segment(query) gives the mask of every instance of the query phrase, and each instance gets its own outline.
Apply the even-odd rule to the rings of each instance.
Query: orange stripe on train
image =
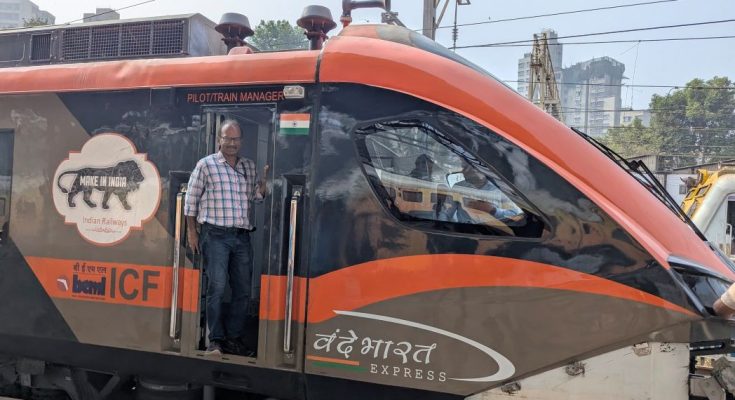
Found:
[[[285,320],[285,304],[287,285],[287,281],[286,276],[261,275],[261,298],[259,314],[259,319],[280,321]],[[305,318],[304,312],[306,301],[307,279],[300,277],[294,277],[293,313],[292,320],[303,322]]]
[[[423,292],[469,287],[532,287],[573,291],[614,297],[651,305],[695,317],[691,311],[643,291],[602,278],[567,269],[529,261],[489,256],[444,254],[435,254],[383,259],[352,266],[312,279],[308,283],[310,293],[308,313],[308,322],[313,323],[325,321],[336,316],[332,310],[355,310],[371,304]],[[160,308],[169,308],[171,303],[171,268],[103,262],[33,257],[26,257],[27,262],[49,295],[54,298]],[[262,275],[261,280],[260,318],[267,320],[285,320],[286,276]],[[198,308],[200,278],[198,270],[183,268],[179,293],[183,311],[196,312]],[[307,286],[307,279],[298,277],[294,281],[294,320],[304,322]]]
[[[371,304],[414,294],[455,288],[478,287],[525,287],[564,290],[613,297],[654,306],[695,317],[693,312],[656,296],[616,282],[568,269],[535,262],[490,256],[445,254],[411,256],[378,260],[341,269],[309,280],[308,323],[318,323],[335,317],[333,310],[356,310]],[[270,306],[261,304],[261,319],[283,320],[283,300],[285,296],[285,276],[262,276],[263,287],[278,288],[269,299]],[[303,294],[304,281],[300,278],[296,285]],[[303,322],[303,315],[297,314],[294,319]],[[270,312],[262,312],[269,307]],[[305,301],[301,297],[298,302]]]
[[[149,266],[85,260],[76,260],[34,257],[29,256],[25,259],[49,296],[56,299],[65,299],[157,308],[167,308],[171,307],[172,275],[172,267]],[[179,294],[182,310],[195,313],[198,309],[200,278],[198,269],[181,269]]]

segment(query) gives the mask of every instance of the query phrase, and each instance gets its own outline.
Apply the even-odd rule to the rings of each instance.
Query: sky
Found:
[[[547,28],[556,30],[559,36],[699,22],[735,19],[735,0],[678,0],[662,3],[615,9],[460,27],[457,46],[533,39],[533,34]],[[708,79],[714,76],[727,76],[735,81],[735,39],[576,45],[566,45],[563,49],[563,65],[567,66],[596,57],[609,56],[625,64],[626,84],[680,86],[694,78]],[[84,12],[93,12],[97,6],[118,9],[122,19],[193,13],[200,13],[217,23],[224,12],[236,12],[247,15],[253,27],[263,20],[284,19],[294,24],[307,4],[319,4],[328,7],[336,21],[341,13],[342,0],[212,0],[205,2],[197,0],[157,0],[123,9],[146,0],[33,0],[40,8],[56,15],[56,24],[79,20]],[[652,0],[556,0],[470,0],[471,4],[457,8],[457,20],[460,24],[644,2]],[[518,59],[531,49],[527,47],[491,47],[456,50],[459,54],[484,68],[501,80],[517,81]],[[644,31],[574,39],[560,39],[560,42],[600,40],[643,39],[735,35],[735,21],[725,23]],[[392,8],[407,27],[414,29],[422,28],[423,0],[392,0]],[[667,95],[673,88],[657,88],[623,87],[623,105],[639,109],[647,109],[652,93]],[[353,11],[354,23],[380,23],[380,11],[361,9]],[[448,48],[452,45],[451,29],[438,29],[437,41]],[[454,17],[454,6],[450,5],[441,25],[452,25]],[[517,86],[515,82],[507,82],[512,88]]]

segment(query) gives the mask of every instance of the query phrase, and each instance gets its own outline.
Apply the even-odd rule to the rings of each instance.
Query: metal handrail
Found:
[[[286,298],[284,330],[284,338],[283,351],[290,354],[293,350],[291,341],[292,327],[293,303],[293,295],[294,289],[293,285],[295,270],[296,242],[297,219],[298,207],[298,202],[301,196],[301,189],[295,189],[291,198],[289,231],[288,250],[287,277]]]
[[[179,298],[178,294],[179,290],[179,273],[181,261],[181,243],[183,223],[183,211],[184,199],[186,192],[186,186],[182,185],[180,190],[176,197],[176,208],[175,223],[173,256],[171,307],[171,314],[169,332],[170,339],[178,340],[178,314]]]

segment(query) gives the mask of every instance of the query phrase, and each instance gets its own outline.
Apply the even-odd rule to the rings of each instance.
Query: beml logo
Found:
[[[68,292],[70,288],[69,285],[69,281],[67,277],[63,275],[56,279],[56,284],[58,289],[65,292]]]
[[[74,294],[81,294],[101,296],[105,296],[107,289],[107,279],[105,276],[95,277],[94,279],[86,278],[80,278],[78,274],[73,274],[71,285],[68,278],[64,275],[61,276],[56,279],[56,283],[57,287],[60,291],[67,292],[71,291]]]
[[[106,284],[107,280],[106,277],[100,277],[97,279],[80,279],[78,275],[74,273],[73,280],[72,292],[76,294],[83,294],[101,296],[105,296],[106,290]]]
[[[143,223],[153,218],[160,202],[161,182],[159,174],[154,164],[147,160],[146,154],[137,153],[134,144],[122,135],[111,133],[95,135],[85,143],[79,152],[69,152],[69,158],[60,163],[55,173],[52,190],[54,203],[59,213],[63,215],[67,224],[75,224],[80,234],[87,240],[99,245],[114,245],[126,239],[132,229],[142,229]],[[79,197],[84,204],[79,204]]]

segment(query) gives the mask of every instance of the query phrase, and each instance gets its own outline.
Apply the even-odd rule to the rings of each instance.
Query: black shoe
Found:
[[[249,349],[246,343],[240,338],[236,338],[224,340],[222,348],[226,354],[233,354],[248,357],[252,357],[256,354],[254,351]]]
[[[238,354],[239,352],[239,347],[235,341],[228,339],[227,339],[222,342],[222,351],[228,354]]]

